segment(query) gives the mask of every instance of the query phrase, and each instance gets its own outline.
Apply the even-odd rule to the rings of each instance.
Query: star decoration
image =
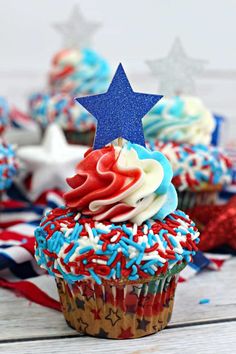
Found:
[[[106,319],[111,321],[113,327],[114,325],[115,327],[115,325],[121,318],[118,314],[118,309],[115,311],[114,312],[112,308],[109,309],[109,314],[105,317]]]
[[[137,319],[138,324],[137,329],[142,329],[140,330],[146,331],[146,328],[150,322],[151,321],[148,321],[143,318],[141,319]]]
[[[76,304],[77,308],[84,310],[85,309],[84,305],[86,303],[82,300],[78,298],[76,298]]]
[[[136,313],[137,305],[138,304],[127,304],[126,307],[126,312],[129,313],[133,313],[131,314]]]
[[[86,283],[83,287],[83,296],[85,296],[87,301],[88,301],[92,298],[94,298],[94,290],[87,284]]]
[[[145,115],[163,96],[148,94],[134,92],[130,84],[123,68],[120,63],[106,94],[102,94],[85,97],[81,97],[76,99],[82,106],[96,118],[97,122],[97,128],[93,148],[98,149],[110,143],[114,140],[121,137],[133,143],[136,143],[145,146],[144,135],[142,125],[142,119]]]
[[[165,58],[149,61],[147,63],[151,70],[154,76],[158,77],[159,83],[159,89],[166,95],[174,95],[182,93],[185,94],[194,94],[196,90],[195,91],[194,77],[199,75],[203,72],[206,61],[202,60],[195,59],[188,57],[184,50],[181,42],[179,38],[176,38],[169,53]]]
[[[100,314],[101,309],[93,309],[92,308],[91,313],[93,313],[94,317],[94,320],[96,320],[99,319],[97,320],[101,319]]]
[[[38,146],[25,146],[18,149],[18,156],[27,171],[32,174],[30,193],[30,198],[35,199],[41,195],[45,190],[58,188],[63,191],[69,190],[65,179],[70,175],[74,175],[76,165],[83,157],[85,152],[88,148],[84,146],[74,145],[69,145],[66,140],[63,133],[57,124],[51,124],[47,129],[42,144]]]
[[[95,337],[107,338],[109,333],[104,330],[105,329],[100,328],[99,332],[96,334],[95,333]]]
[[[83,333],[86,333],[86,331],[88,327],[88,323],[84,322],[82,318],[78,318],[77,320],[79,324],[79,331]]]
[[[91,22],[85,19],[78,5],[75,5],[73,8],[71,13],[67,21],[63,23],[58,23],[53,25],[56,30],[62,35],[63,43],[63,48],[70,49],[79,49],[91,46],[92,38],[96,32],[99,27],[101,27],[101,24],[97,22]]]
[[[131,327],[127,328],[126,330],[122,328],[121,327],[121,332],[119,336],[118,337],[118,338],[123,339],[125,339],[132,338],[134,335],[131,330]]]

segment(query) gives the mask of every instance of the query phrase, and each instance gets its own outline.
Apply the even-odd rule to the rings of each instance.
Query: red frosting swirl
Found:
[[[64,194],[65,201],[68,207],[75,208],[82,212],[85,215],[96,215],[108,211],[107,219],[123,214],[132,211],[133,207],[124,203],[121,200],[124,193],[138,182],[143,172],[138,168],[128,168],[122,169],[118,166],[117,161],[119,155],[113,146],[109,146],[98,150],[90,150],[85,154],[85,158],[76,166],[76,176],[67,179],[67,182],[72,189],[72,190]],[[106,200],[113,199],[116,198],[115,202],[111,201],[100,207],[96,211],[92,211],[88,208],[90,203],[97,200]]]

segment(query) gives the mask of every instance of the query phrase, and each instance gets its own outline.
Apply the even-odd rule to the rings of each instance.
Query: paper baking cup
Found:
[[[206,191],[208,190],[200,191],[196,191],[196,192],[185,190],[187,191],[180,191],[182,192],[177,191],[178,197],[178,209],[185,211],[198,205],[211,205],[216,203],[219,194],[218,190],[216,191]]]
[[[119,285],[106,282],[101,285],[96,284],[93,280],[82,281],[73,285],[69,284],[64,280],[60,278],[56,278],[63,313],[68,325],[81,333],[97,337],[120,339],[142,337],[159,331],[166,327],[171,317],[178,274],[173,274],[144,283],[126,284]]]

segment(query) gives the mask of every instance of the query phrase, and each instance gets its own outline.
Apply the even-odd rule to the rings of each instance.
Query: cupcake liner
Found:
[[[77,144],[81,145],[92,146],[95,132],[93,129],[83,132],[80,132],[68,130],[64,130],[64,133],[69,144]]]
[[[171,317],[178,274],[170,275],[143,283],[125,284],[115,284],[106,282],[101,285],[96,284],[93,280],[82,281],[72,285],[67,283],[64,279],[56,278],[63,313],[68,325],[75,329],[81,333],[97,337],[120,339],[142,337],[157,332],[166,327]]]
[[[194,192],[192,191],[187,190],[183,191],[177,191],[178,197],[178,208],[185,211],[198,205],[210,205],[215,204],[218,196],[218,191],[210,190],[212,191],[206,191],[208,190]]]

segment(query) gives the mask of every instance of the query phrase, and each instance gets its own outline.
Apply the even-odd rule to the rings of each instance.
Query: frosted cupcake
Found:
[[[110,74],[110,70],[106,61],[94,51],[89,49],[65,49],[56,54],[52,61],[52,65],[49,74],[48,84],[50,92],[33,94],[30,99],[29,103],[30,113],[33,119],[40,125],[43,130],[53,121],[57,122],[64,130],[68,139],[72,143],[83,143],[87,145],[91,145],[93,138],[95,126],[95,121],[93,117],[82,108],[75,104],[74,99],[75,95],[83,95],[99,93],[106,91]]]
[[[196,245],[199,241],[199,233],[194,224],[185,213],[176,210],[177,200],[175,189],[171,183],[172,171],[168,161],[160,152],[153,152],[137,144],[127,143],[122,147],[112,145],[96,150],[89,150],[77,167],[75,176],[67,180],[72,190],[65,194],[65,207],[55,209],[46,215],[35,232],[36,240],[35,254],[38,264],[56,278],[63,311],[67,323],[78,331],[92,336],[121,339],[141,337],[164,329],[171,317],[178,274],[191,259],[197,249]]]
[[[4,98],[0,96],[0,135],[2,134],[9,123],[9,106],[7,102]]]
[[[179,208],[186,209],[197,204],[210,204],[215,203],[219,192],[227,185],[231,183],[232,173],[232,165],[228,158],[220,148],[211,146],[212,134],[215,128],[215,121],[213,116],[198,98],[185,96],[164,99],[152,110],[144,121],[144,132],[149,145],[152,149],[161,151],[170,160],[174,174],[173,182],[178,192]]]
[[[17,165],[15,152],[12,146],[0,140],[0,198],[2,193],[8,189],[11,185],[13,180],[17,173]]]

